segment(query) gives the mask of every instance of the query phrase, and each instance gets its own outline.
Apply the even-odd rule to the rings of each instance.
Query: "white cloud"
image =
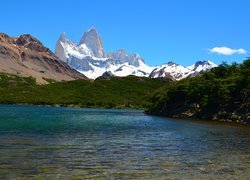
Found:
[[[243,48],[237,49],[233,49],[226,47],[215,47],[209,50],[209,51],[213,53],[217,53],[219,54],[226,55],[241,54],[245,54],[247,53],[246,50],[242,49]]]

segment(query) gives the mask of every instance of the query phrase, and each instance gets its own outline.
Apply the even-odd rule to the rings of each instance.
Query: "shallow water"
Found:
[[[212,122],[176,120],[145,115],[140,111],[69,108],[43,107],[33,106],[0,105],[0,179],[23,178],[34,178],[63,179],[76,178],[85,179],[89,178],[98,179],[218,179],[250,179],[250,128],[236,125]]]

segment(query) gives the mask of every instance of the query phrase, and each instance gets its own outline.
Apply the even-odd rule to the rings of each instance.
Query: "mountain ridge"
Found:
[[[95,79],[107,73],[112,75],[121,77],[125,76],[132,75],[143,77],[158,78],[169,78],[173,80],[180,80],[187,77],[191,77],[199,75],[201,72],[209,70],[217,65],[210,61],[198,61],[194,64],[190,66],[185,67],[172,62],[167,63],[159,66],[148,66],[143,58],[139,54],[135,53],[131,54],[127,54],[126,49],[122,48],[117,50],[116,52],[112,52],[106,53],[101,38],[94,27],[91,27],[88,31],[84,33],[78,44],[77,44],[72,41],[67,39],[65,33],[62,33],[57,42],[55,49],[55,53],[61,60],[65,62],[78,71],[82,73],[86,76],[91,79]]]
[[[21,76],[28,77],[30,76],[35,78],[37,82],[43,84],[48,83],[46,79],[49,79],[57,81],[65,81],[77,79],[86,78],[83,74],[81,74],[63,62],[51,51],[46,47],[36,38],[29,34],[25,34],[15,37],[11,37],[4,33],[0,33],[0,72],[19,75]]]

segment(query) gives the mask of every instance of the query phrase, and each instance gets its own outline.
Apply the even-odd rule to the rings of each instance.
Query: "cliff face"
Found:
[[[82,39],[81,37],[80,44],[78,45],[84,44],[93,52],[93,56],[97,57],[98,58],[104,58],[105,56],[103,44],[101,38],[98,34],[95,28],[91,28],[90,30],[84,33]]]
[[[18,37],[10,37],[6,34],[0,33],[0,72],[18,75],[26,77],[32,76],[36,79],[37,83],[43,84],[48,82],[44,79],[49,79],[57,81],[67,81],[77,79],[82,79],[86,78],[85,76],[73,69],[65,63],[61,61],[46,47],[38,40],[32,36],[28,34],[22,35]]]

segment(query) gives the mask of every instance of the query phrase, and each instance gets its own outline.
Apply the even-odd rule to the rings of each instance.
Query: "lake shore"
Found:
[[[211,114],[205,116],[197,115],[189,113],[182,113],[169,116],[170,115],[163,115],[158,113],[154,113],[145,111],[146,114],[151,115],[162,117],[166,117],[175,119],[179,119],[196,120],[201,120],[212,121],[228,123],[233,123],[237,124],[250,125],[250,120],[248,119],[238,119],[224,118],[219,118],[216,113],[215,115]]]
[[[49,107],[56,107],[75,108],[84,108],[97,109],[95,108],[103,109],[118,110],[122,109],[127,110],[136,110],[143,111],[145,114],[155,116],[169,118],[175,119],[192,120],[198,120],[214,122],[219,122],[223,123],[247,125],[248,126],[250,125],[250,121],[248,120],[237,120],[237,121],[230,119],[219,119],[211,118],[211,119],[199,117],[195,117],[189,114],[182,114],[171,116],[167,116],[156,114],[151,114],[146,112],[145,109],[141,109],[125,108],[114,108],[96,107],[89,107],[73,104],[46,104],[28,103],[3,103],[1,102],[0,104],[15,105],[21,105],[19,106],[26,105],[30,106]]]

